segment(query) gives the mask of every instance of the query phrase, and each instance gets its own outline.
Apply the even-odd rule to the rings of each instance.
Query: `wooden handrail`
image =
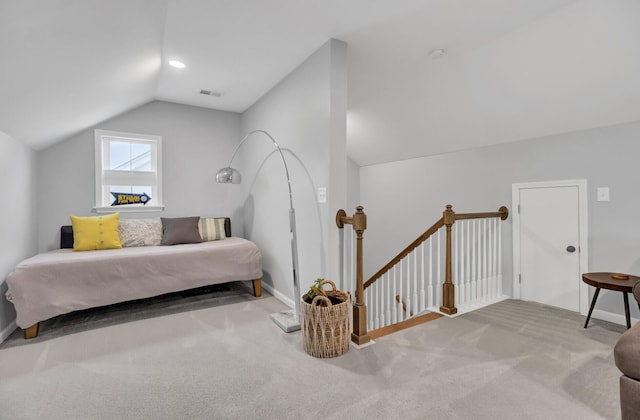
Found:
[[[459,214],[455,214],[455,220],[463,220],[485,218],[499,217],[503,220],[507,220],[509,214],[508,207],[503,206],[499,208],[498,212],[471,213]]]
[[[397,255],[388,263],[364,283],[364,289],[368,287],[381,277],[390,269],[436,232],[444,225],[444,219],[442,218],[437,221],[421,235]]]

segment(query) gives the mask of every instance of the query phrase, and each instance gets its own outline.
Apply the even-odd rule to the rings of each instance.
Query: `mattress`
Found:
[[[260,251],[253,242],[238,237],[231,237],[224,240],[168,246],[149,246],[93,251],[75,252],[69,249],[59,249],[37,255],[22,262],[7,277],[8,290],[5,297],[14,304],[17,313],[16,324],[22,328],[27,328],[38,322],[69,312],[195,288],[203,286],[239,280],[253,280],[262,278],[262,257]]]

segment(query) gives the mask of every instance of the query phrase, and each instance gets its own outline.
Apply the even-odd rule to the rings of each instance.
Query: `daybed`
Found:
[[[225,239],[167,246],[138,246],[92,251],[74,252],[71,248],[74,242],[71,226],[63,226],[61,230],[61,249],[39,254],[20,263],[7,278],[8,289],[6,296],[14,305],[17,313],[16,324],[25,330],[25,338],[37,337],[39,322],[69,312],[102,306],[233,281],[252,280],[256,298],[261,295],[262,259],[260,251],[255,244],[247,240],[231,236],[229,218],[225,222]]]

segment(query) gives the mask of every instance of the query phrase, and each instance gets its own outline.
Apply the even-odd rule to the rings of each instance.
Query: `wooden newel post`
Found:
[[[357,242],[356,255],[356,301],[353,308],[353,331],[351,336],[354,343],[361,345],[370,341],[370,337],[367,333],[366,318],[366,306],[364,302],[363,258],[363,234],[367,226],[367,219],[362,206],[356,206],[356,212],[353,216],[353,228],[356,233]]]
[[[442,286],[442,305],[440,308],[440,312],[450,315],[457,313],[457,309],[455,306],[455,286],[452,281],[452,245],[451,232],[452,226],[455,222],[455,213],[452,209],[452,205],[447,205],[446,209],[443,213],[443,219],[446,229],[446,256],[445,277],[445,281]]]
[[[352,224],[353,229],[356,233],[356,281],[355,302],[353,306],[353,331],[351,335],[352,341],[359,345],[368,343],[371,339],[367,332],[366,319],[366,306],[364,302],[363,257],[363,234],[367,227],[367,218],[362,206],[357,206],[355,214],[351,217],[347,217],[344,210],[339,210],[336,216],[336,222],[339,228],[343,228],[345,223]]]

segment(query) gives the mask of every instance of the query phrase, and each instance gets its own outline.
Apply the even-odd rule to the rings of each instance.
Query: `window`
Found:
[[[159,211],[164,208],[162,204],[161,163],[161,137],[157,136],[117,132],[101,130],[95,130],[95,154],[96,212],[129,211]],[[133,203],[124,205],[117,205],[120,196],[120,202]]]

